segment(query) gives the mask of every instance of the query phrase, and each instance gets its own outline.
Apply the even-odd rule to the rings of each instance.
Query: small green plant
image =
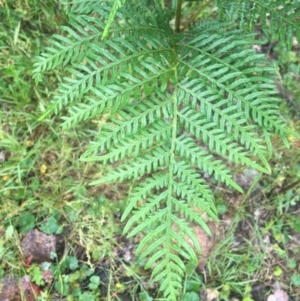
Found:
[[[60,263],[54,264],[49,267],[50,274],[53,275],[55,289],[61,296],[65,296],[69,300],[98,300],[100,293],[99,286],[100,288],[100,280],[99,276],[95,275],[93,269],[84,264],[79,267],[78,260],[76,257],[67,255]],[[87,288],[82,289],[82,283],[86,281],[88,280]]]
[[[271,173],[268,161],[272,151],[271,138],[274,133],[287,144],[288,130],[278,114],[276,91],[273,79],[276,70],[269,65],[263,54],[256,53],[251,45],[259,43],[251,32],[253,22],[259,22],[266,36],[281,40],[287,47],[291,47],[293,34],[300,34],[299,15],[300,2],[294,1],[181,1],[144,0],[84,1],[76,0],[65,10],[69,17],[69,26],[61,27],[65,35],[54,35],[52,44],[35,62],[34,77],[38,83],[43,73],[63,66],[69,74],[60,84],[52,102],[41,118],[45,118],[52,112],[59,113],[65,106],[69,113],[63,117],[62,129],[67,129],[85,120],[94,119],[99,125],[98,134],[82,157],[82,161],[97,161],[115,166],[111,171],[91,183],[97,185],[104,183],[133,180],[133,186],[122,220],[128,220],[124,230],[130,237],[142,232],[145,234],[137,250],[138,255],[147,259],[145,268],[153,268],[153,280],[157,281],[167,300],[177,300],[181,292],[186,260],[196,263],[200,248],[189,222],[197,222],[207,233],[211,233],[202,214],[206,213],[212,219],[217,220],[217,213],[209,181],[219,181],[236,190],[242,192],[241,188],[232,178],[230,167],[232,163],[249,166],[265,173]],[[206,7],[212,7],[211,12],[202,13]],[[186,237],[190,238],[195,248],[186,242]],[[218,17],[214,14],[218,8]]]

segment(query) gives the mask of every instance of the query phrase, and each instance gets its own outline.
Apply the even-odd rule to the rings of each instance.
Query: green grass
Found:
[[[0,278],[9,274],[19,275],[30,274],[38,280],[40,267],[27,269],[21,257],[20,240],[24,233],[33,228],[38,228],[47,233],[62,233],[66,241],[63,258],[52,263],[50,268],[55,276],[53,284],[46,285],[41,300],[57,300],[60,294],[69,296],[69,300],[99,299],[100,290],[96,288],[97,278],[86,278],[94,275],[95,267],[104,262],[109,265],[110,272],[108,282],[107,296],[100,296],[104,300],[114,300],[126,291],[134,299],[138,294],[141,300],[158,300],[155,285],[150,285],[149,273],[142,269],[143,264],[136,258],[128,264],[120,263],[116,250],[122,249],[122,227],[119,218],[124,206],[123,200],[131,186],[123,185],[89,187],[89,183],[114,166],[80,162],[79,158],[98,131],[98,119],[68,131],[61,131],[59,117],[51,116],[42,121],[38,121],[53,95],[53,91],[63,76],[63,72],[49,73],[41,84],[36,86],[31,77],[34,58],[47,43],[50,36],[59,30],[58,26],[65,22],[62,6],[56,1],[0,1],[0,20],[6,20],[0,24],[0,67],[1,71],[0,94],[0,231]],[[299,237],[300,233],[299,213],[300,145],[299,137],[290,137],[291,147],[285,150],[273,136],[274,158],[271,163],[273,171],[272,176],[260,177],[245,195],[234,195],[227,191],[216,189],[216,196],[220,201],[220,216],[230,221],[230,225],[225,227],[224,238],[214,250],[208,264],[208,269],[201,275],[193,269],[185,284],[186,292],[183,300],[191,300],[201,287],[216,290],[220,300],[229,300],[229,296],[235,294],[248,301],[252,298],[250,291],[258,282],[267,284],[266,294],[271,290],[273,281],[278,281],[295,301],[300,293],[300,271],[297,261],[300,255]],[[274,60],[281,78],[281,84],[293,94],[293,106],[288,102],[282,101],[282,114],[290,125],[300,132],[299,111],[292,109],[300,105],[300,60],[299,49],[286,53],[279,46],[274,49],[279,54]],[[87,281],[85,290],[76,290],[83,281]],[[250,193],[260,186],[256,198]],[[266,300],[265,296],[254,300]]]

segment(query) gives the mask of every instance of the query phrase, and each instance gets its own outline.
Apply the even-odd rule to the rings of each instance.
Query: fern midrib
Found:
[[[181,45],[183,44],[179,44],[179,46],[190,49],[194,51],[199,52],[204,55],[208,57],[213,61],[214,61],[218,62],[224,66],[228,67],[228,69],[232,70],[241,74],[242,76],[242,71],[234,67],[234,65],[230,64],[216,56],[213,55],[206,51],[203,51],[200,47],[196,47],[188,44]],[[230,41],[228,41],[229,44]],[[231,39],[227,39],[229,40]]]
[[[43,56],[40,57],[41,59],[39,63],[44,67],[39,66],[40,71],[34,75],[34,79],[38,73],[48,71],[54,69],[59,64],[54,64],[50,66],[48,66],[49,62],[51,61],[55,61],[57,57],[63,56],[71,50],[81,46],[94,39],[101,38],[102,34],[102,30],[99,30],[99,33],[90,35],[87,31],[87,36],[81,37],[83,36],[79,36],[83,39],[77,40],[71,44],[67,45],[68,46],[63,45],[65,48],[58,52],[57,52],[50,56],[45,57]],[[143,27],[138,26],[134,27],[122,27],[114,29],[110,29],[110,32],[117,33],[115,32],[120,32],[136,30],[148,31],[152,30],[153,31],[165,33],[163,30],[155,27]],[[61,41],[55,41],[57,42],[61,45]],[[67,60],[64,64],[68,64]],[[71,56],[69,60],[73,59],[72,58]],[[97,25],[99,26],[98,22]]]
[[[122,157],[129,156],[132,160],[132,158],[136,157],[136,153],[140,153],[135,150],[136,147],[142,148],[142,145],[147,146],[149,151],[151,148],[153,143],[150,143],[151,139],[155,140],[154,139],[158,137],[158,135],[166,134],[171,126],[171,125],[166,124],[166,127],[162,128],[160,132],[153,128],[153,127],[149,129],[153,131],[145,130],[142,132],[138,132],[138,133],[127,138],[127,140],[123,140],[117,145],[113,148],[110,149],[109,153],[101,156],[96,156],[92,158],[98,161],[102,161],[105,165],[110,159],[110,162],[114,162],[116,157],[123,159]],[[157,141],[157,146],[161,145],[161,141]],[[133,139],[137,137],[139,139]]]
[[[70,117],[66,117],[65,120],[66,120],[62,125],[63,128],[66,129],[70,127],[78,121],[76,120],[83,120],[82,116],[86,115],[85,114],[94,110],[98,110],[92,115],[96,116],[94,115],[104,112],[104,106],[103,102],[108,102],[113,100],[118,96],[122,95],[126,95],[126,92],[131,91],[132,91],[138,87],[142,87],[145,83],[154,82],[154,79],[158,78],[162,75],[169,73],[172,69],[171,68],[169,69],[165,69],[161,72],[149,77],[145,80],[142,80],[138,83],[134,85],[126,86],[126,88],[122,90],[122,93],[116,93],[113,95],[108,96],[101,100],[101,102],[88,103],[86,107],[84,108],[80,108],[80,110],[74,114],[73,111]],[[96,108],[101,106],[103,106],[103,110]],[[55,105],[52,109],[56,110],[57,109]],[[59,106],[58,102],[56,105]],[[72,108],[70,108],[71,112]]]
[[[260,159],[265,163],[263,159],[265,158],[263,155],[263,151],[264,146],[257,143],[256,141],[244,127],[237,123],[235,119],[231,119],[229,115],[228,115],[222,110],[210,102],[205,102],[205,105],[211,108],[212,111],[222,118],[223,118],[229,123],[233,125],[235,129],[237,129],[241,135],[241,136],[245,138],[245,140],[249,141],[249,148],[246,148],[251,150],[255,149],[256,152]],[[186,93],[193,95],[193,97],[198,98],[198,95],[194,92],[190,90],[189,90],[183,85],[179,84],[180,88],[186,91]]]
[[[265,110],[262,111],[260,110],[250,102],[245,99],[241,94],[239,94],[235,91],[230,89],[225,85],[221,83],[217,80],[216,79],[209,76],[208,74],[201,72],[201,69],[197,69],[193,66],[188,64],[187,62],[180,60],[181,63],[185,65],[192,70],[201,75],[225,91],[230,95],[232,95],[237,98],[235,99],[240,99],[243,103],[249,107],[255,112],[259,115],[263,116],[264,119],[267,120],[270,125],[278,131],[276,132],[280,132],[282,131],[282,127],[278,126],[278,125],[274,120],[272,117],[265,113]]]
[[[44,60],[38,62],[43,64],[43,66],[47,65],[46,66],[41,69],[41,67],[38,67],[42,70],[38,72],[43,72],[51,70],[55,68],[59,64],[54,64],[48,67],[47,64],[48,65],[50,61],[55,61],[57,57],[59,57],[67,53],[73,49],[74,49],[77,47],[81,47],[81,45],[97,37],[99,38],[101,35],[101,31],[97,34],[85,36],[82,40],[78,41],[78,40],[74,43],[70,44],[66,46],[63,45],[65,48],[60,51],[55,53],[51,56],[47,56],[47,57],[42,56],[40,57]],[[67,61],[63,63],[67,64],[69,62]],[[59,42],[57,41],[60,45],[62,45],[60,41]],[[69,60],[71,60],[72,57],[71,56]]]
[[[227,69],[233,71],[232,73],[236,72],[237,73],[244,79],[248,81],[249,81],[249,78],[239,69],[233,64],[228,63],[224,60],[215,55],[213,55],[206,51],[204,51],[199,47],[195,47],[191,45],[180,45],[181,47],[188,48],[197,52],[199,52],[217,63],[219,63],[225,67],[229,68]],[[274,71],[274,68],[264,66],[264,71]],[[255,72],[254,68],[248,68],[247,71],[247,73],[253,73]],[[258,78],[256,77],[253,79],[258,80],[262,80],[262,79],[266,80],[266,78],[261,78],[263,77]],[[252,52],[251,55],[254,55],[254,52]],[[236,63],[238,63],[238,62],[235,58]],[[265,56],[261,55],[262,58]],[[231,49],[227,50],[228,51]]]
[[[98,180],[91,182],[90,185],[98,185],[98,184],[114,182],[118,181],[122,181],[125,179],[130,179],[132,178],[136,180],[143,176],[145,173],[149,173],[154,170],[161,166],[166,166],[169,162],[170,157],[169,152],[170,151],[163,147],[157,147],[153,149],[152,154],[146,154],[145,156],[136,158],[136,161],[129,161],[130,165],[125,163],[112,172],[108,175]],[[93,159],[86,158],[84,161],[93,161]]]
[[[231,179],[233,178],[229,174],[229,170],[223,168],[226,166],[221,165],[220,162],[212,160],[213,156],[210,153],[202,152],[200,159],[199,156],[200,148],[196,145],[192,139],[186,139],[183,141],[178,139],[177,142],[178,149],[184,149],[184,152],[187,159],[193,163],[197,163],[198,167],[202,170],[205,170],[205,167],[208,167],[212,172],[208,173],[211,175],[213,172],[216,179],[221,178],[222,181],[231,186],[242,193],[244,192],[240,186]],[[180,137],[185,138],[184,135]],[[197,152],[195,149],[196,146]],[[192,159],[195,158],[195,160]]]
[[[111,120],[114,124],[114,126],[109,130],[111,130],[107,135],[106,137],[101,137],[97,144],[101,146],[101,151],[103,151],[108,142],[116,135],[120,133],[121,133],[121,137],[124,138],[125,134],[124,135],[125,130],[128,126],[129,123],[134,124],[138,122],[149,115],[150,113],[154,113],[164,107],[165,107],[166,104],[170,103],[170,99],[166,99],[165,101],[159,102],[158,104],[150,106],[149,110],[142,112],[137,112],[140,114],[136,116],[131,116],[131,120],[122,121],[122,125],[116,125],[116,123],[112,120]],[[95,147],[96,150],[99,147]],[[134,133],[133,130],[132,133]]]
[[[120,31],[129,31],[138,30],[142,30],[147,32],[148,31],[152,31],[164,33],[162,34],[165,35],[165,30],[161,29],[157,27],[151,27],[153,26],[147,27],[137,26],[133,26],[131,27],[121,27],[121,29],[110,29],[110,33],[112,33]]]
[[[168,174],[166,173],[159,173],[154,175],[152,176],[154,177],[146,179],[146,181],[136,187],[130,195],[128,199],[128,203],[122,216],[121,221],[123,222],[132,211],[133,209],[138,207],[136,202],[140,202],[140,201],[145,199],[148,195],[153,195],[153,191],[167,186],[168,180]]]
[[[157,195],[153,194],[152,197],[147,198],[147,203],[143,204],[143,208],[140,210],[135,212],[135,213],[129,220],[126,225],[124,229],[126,232],[132,227],[134,223],[138,223],[142,230],[153,223],[153,220],[151,220],[145,221],[145,216],[149,216],[153,212],[153,208],[159,208],[164,199],[167,197],[167,190],[159,195]],[[130,233],[130,235],[134,235],[139,232],[139,230],[133,229]],[[164,210],[161,210],[160,214],[164,215]],[[143,223],[140,222],[143,221]]]
[[[203,126],[197,126],[197,122],[194,122],[194,120],[188,119],[183,114],[179,113],[179,117],[180,116],[187,121],[186,122],[191,124],[195,129],[198,127],[203,134],[203,136],[208,136],[210,141],[214,141],[215,147],[210,147],[210,143],[204,143],[209,145],[209,147],[212,152],[214,151],[218,154],[222,156],[228,156],[232,153],[234,158],[233,162],[240,163],[244,164],[248,166],[252,166],[257,169],[268,174],[269,170],[265,169],[269,167],[268,163],[264,168],[250,159],[243,153],[241,153],[239,149],[237,144],[232,142],[232,138],[228,141],[222,137],[220,137],[220,133],[210,133],[215,130],[215,127],[210,131]],[[204,115],[202,117],[206,120],[205,124],[208,124],[212,121],[208,120]],[[216,145],[221,145],[221,151],[216,151]],[[195,132],[194,134],[198,140],[201,138],[201,135],[197,136]],[[224,150],[229,154],[223,154],[222,151]],[[189,131],[192,133],[195,131],[191,130]],[[216,126],[218,124],[213,124]]]
[[[275,16],[278,17],[281,19],[282,24],[285,23],[289,23],[289,25],[293,27],[295,26],[295,22],[293,22],[285,15],[281,13],[281,8],[280,10],[276,10],[275,7],[271,7],[264,4],[263,1],[250,0],[259,6],[263,7],[267,13],[270,10],[272,10],[272,13],[277,15]]]
[[[206,224],[205,220],[198,211],[194,210],[194,208],[188,203],[178,201],[178,199],[174,199],[174,201],[177,211],[181,213],[184,218],[192,222],[194,222],[201,226],[206,233],[210,236],[212,235],[212,234],[209,228]],[[218,220],[216,215],[211,211],[208,205],[201,201],[200,197],[199,199],[200,203],[199,201],[198,206],[201,202],[201,212],[203,213],[205,212],[209,214],[213,214],[213,216],[211,216],[214,220]],[[191,197],[193,197],[192,194]],[[196,208],[199,209],[199,207]]]
[[[206,51],[202,51],[201,48],[195,47],[191,45],[179,45],[182,47],[190,49],[200,53],[211,59],[211,61],[216,61],[214,62],[219,63],[223,66],[228,68],[228,70],[232,70],[233,71],[232,73],[236,72],[237,73],[243,78],[248,81],[249,81],[249,78],[248,77],[244,75],[244,73],[233,64],[228,63],[224,60],[218,57],[213,55]],[[268,68],[264,67],[264,70],[267,71],[274,71],[274,69],[272,67]],[[248,70],[247,68],[247,72],[255,72],[255,70],[250,69]],[[259,78],[259,80],[263,79],[264,78]],[[254,53],[250,53],[253,55],[254,55]],[[180,61],[183,62],[185,61]]]
[[[180,165],[178,163],[176,169],[180,171],[180,173],[181,173],[185,175],[185,179],[187,179],[191,182],[188,182],[188,184],[192,183],[192,186],[196,187],[201,195],[212,205],[210,206],[214,206],[213,199],[213,197],[210,189],[208,189],[208,186],[205,187],[199,178],[196,177],[197,174],[196,173],[192,173],[190,169],[186,169]]]
[[[174,180],[174,174],[175,154],[177,139],[178,114],[178,97],[177,93],[178,85],[175,85],[172,100],[173,98],[173,110],[172,131],[170,153],[169,175],[169,179],[168,194],[166,202],[167,210],[166,222],[167,226],[167,231],[169,232],[166,236],[166,243],[168,251],[166,253],[167,271],[168,269],[167,278],[171,277],[172,273],[171,265],[171,260],[170,256],[172,253],[172,234],[171,236],[172,228],[173,204],[172,200],[174,191],[173,192],[173,187],[171,184]],[[177,84],[179,82],[178,77],[178,68],[177,70],[178,62],[173,68],[174,72],[174,77]],[[177,56],[176,49],[174,49],[175,58]],[[172,283],[171,279],[167,282]]]
[[[59,90],[60,94],[55,96],[54,101],[54,109],[56,113],[57,111],[57,106],[60,110],[61,102],[62,102],[61,98],[63,98],[65,102],[64,103],[65,106],[67,104],[71,94],[75,91],[75,92],[80,90],[79,87],[89,81],[90,78],[95,78],[95,74],[99,74],[105,70],[109,70],[116,66],[122,65],[122,63],[130,61],[134,59],[138,60],[139,57],[151,55],[152,54],[167,51],[165,52],[169,52],[170,51],[169,47],[164,49],[153,50],[138,52],[134,54],[130,55],[129,55],[118,60],[107,64],[103,67],[90,72],[90,73],[80,78],[77,82],[72,85],[68,86],[69,89],[60,91]],[[85,94],[90,88],[88,85],[85,89]],[[168,70],[169,71],[172,69]]]

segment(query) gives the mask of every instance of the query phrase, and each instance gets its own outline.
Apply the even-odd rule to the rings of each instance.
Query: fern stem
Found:
[[[166,247],[168,251],[166,253],[166,259],[168,272],[167,275],[171,278],[167,281],[171,284],[173,280],[172,277],[172,271],[171,267],[172,259],[170,255],[172,252],[173,236],[172,238],[173,216],[174,216],[173,209],[173,198],[174,188],[173,190],[174,176],[175,154],[176,150],[178,119],[178,97],[177,84],[173,94],[173,113],[172,128],[171,145],[170,150],[169,173],[169,182],[167,195],[166,206],[167,210],[166,221],[166,226],[167,231],[166,240]],[[177,64],[174,68],[175,79],[177,83],[178,81]]]
[[[169,201],[172,197],[172,191],[173,175],[175,161],[175,157],[177,137],[178,116],[178,108],[177,91],[177,87],[176,85],[173,95],[173,110],[172,131],[171,143],[170,154],[169,175],[169,193],[168,199]],[[177,65],[174,68],[175,78],[178,83]],[[172,204],[167,204],[171,206],[169,207],[172,208]]]
[[[183,25],[183,31],[189,29],[191,25],[195,23],[196,19],[198,18],[200,14],[210,3],[210,1],[209,0],[203,3],[202,3],[200,7],[192,13],[191,13],[190,17],[189,17],[187,22]]]
[[[177,3],[176,17],[175,24],[175,31],[176,33],[180,33],[180,26],[181,16],[182,0],[178,0]]]

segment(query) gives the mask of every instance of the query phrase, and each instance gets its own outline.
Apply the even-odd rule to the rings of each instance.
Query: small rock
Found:
[[[235,182],[245,190],[249,189],[251,186],[256,177],[259,176],[259,172],[258,171],[254,169],[249,167],[249,168],[244,169],[242,173],[239,174],[234,176],[234,178]]]
[[[25,234],[22,240],[21,245],[22,250],[24,258],[29,261],[28,263],[32,262],[41,263],[39,262],[52,261],[50,256],[51,252],[56,252],[56,237],[53,235],[47,235],[35,229]]]
[[[21,301],[21,297],[20,292],[18,280],[17,278],[4,277],[4,278],[0,280],[0,286],[1,290],[0,297],[0,301]]]
[[[30,282],[30,277],[26,276],[24,276],[20,280],[15,277],[4,277],[4,278],[0,280],[0,301],[35,301],[37,296],[40,294],[40,290],[36,284]]]

